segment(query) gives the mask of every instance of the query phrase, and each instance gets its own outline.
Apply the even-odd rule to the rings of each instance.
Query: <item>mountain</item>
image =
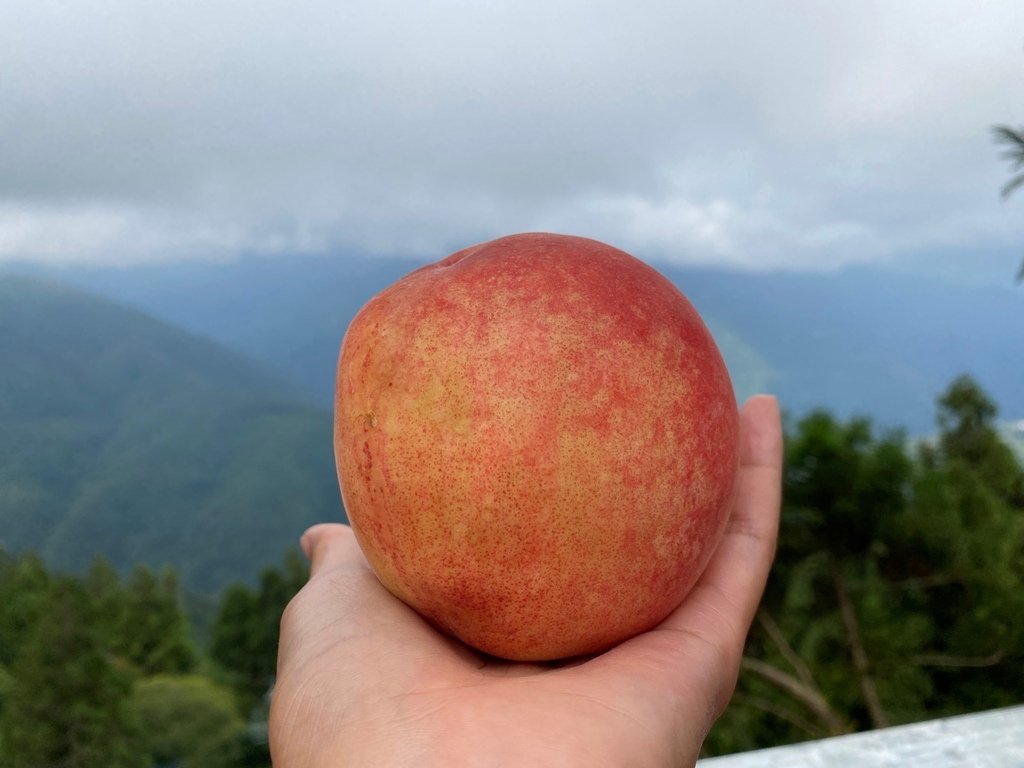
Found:
[[[409,260],[345,258],[250,258],[228,263],[188,262],[137,266],[132,268],[76,267],[56,270],[50,274],[86,289],[131,304],[183,328],[209,337],[268,365],[320,404],[330,407],[333,402],[334,370],[342,336],[355,313],[369,298],[420,264]]]
[[[935,400],[956,375],[970,372],[999,404],[1006,418],[1024,418],[1024,368],[1018,359],[1024,347],[1024,289],[1007,286],[969,285],[877,268],[856,268],[833,273],[742,273],[656,264],[700,309],[722,349],[740,398],[761,390],[777,393],[788,412],[797,415],[824,406],[842,417],[864,414],[884,426],[903,426],[916,435],[934,431]],[[336,356],[346,327],[360,306],[381,289],[423,262],[339,256],[329,257],[245,258],[233,263],[173,264],[127,268],[64,268],[60,277],[134,305],[262,360],[325,406],[331,404]]]
[[[241,355],[133,309],[61,284],[23,276],[0,277],[0,548],[38,550],[55,569],[80,570],[101,553],[122,569],[139,562],[175,565],[189,590],[212,591],[233,580],[252,579],[263,566],[277,562],[309,523],[343,518],[332,459],[330,414],[280,377]]]
[[[138,307],[265,362],[324,406],[332,406],[336,360],[344,332],[360,307],[381,290],[425,262],[402,259],[372,259],[348,256],[340,257],[249,258],[233,263],[188,263],[151,265],[129,268],[80,267],[59,271],[60,278]],[[724,324],[710,318],[710,325],[729,365],[738,392],[750,395],[769,386],[778,375],[756,350]]]
[[[1000,406],[1002,415],[1010,419],[1024,417],[1024,365],[1019,364],[1024,345],[1024,290],[1011,286],[971,285],[877,269],[860,268],[825,274],[776,273],[754,274],[667,270],[707,317],[720,320],[769,363],[775,375],[768,385],[792,414],[823,406],[842,416],[864,415],[887,427],[905,427],[915,434],[929,434],[935,430],[936,399],[957,375],[968,372]]]

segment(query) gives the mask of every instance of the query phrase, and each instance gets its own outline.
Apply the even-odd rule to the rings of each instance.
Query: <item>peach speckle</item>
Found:
[[[371,300],[353,321],[342,344],[336,393],[335,450],[344,501],[361,546],[384,585],[442,629],[491,654],[517,659],[549,659],[601,650],[657,623],[683,599],[703,568],[723,528],[736,471],[738,419],[728,374],[709,332],[685,297],[653,269],[623,252],[589,239],[530,233],[475,246],[407,276]]]

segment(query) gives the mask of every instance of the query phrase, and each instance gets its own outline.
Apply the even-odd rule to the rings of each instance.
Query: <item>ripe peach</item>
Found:
[[[522,234],[471,247],[411,273],[372,299],[352,322],[342,345],[337,378],[334,443],[343,499],[357,539],[383,585],[442,630],[489,654],[516,660],[552,659],[600,651],[657,624],[681,602],[707,563],[725,526],[738,464],[738,414],[729,375],[709,332],[688,300],[657,271],[624,252],[589,239],[548,234]]]

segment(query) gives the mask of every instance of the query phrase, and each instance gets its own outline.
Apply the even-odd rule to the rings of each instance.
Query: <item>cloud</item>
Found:
[[[769,4],[520,0],[350,3],[267,0],[138,4],[127,0],[42,0],[0,7],[0,172],[0,259],[115,261],[172,258],[228,258],[238,253],[351,250],[436,255],[480,239],[522,230],[551,229],[595,236],[655,258],[750,268],[828,268],[851,262],[889,260],[932,246],[1002,247],[1024,235],[1019,216],[995,201],[1004,173],[986,133],[989,123],[1021,120],[1013,96],[1024,82],[1024,12],[1015,1],[877,4],[783,0]]]

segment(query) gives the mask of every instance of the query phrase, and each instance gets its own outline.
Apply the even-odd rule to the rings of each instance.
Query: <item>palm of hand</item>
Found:
[[[659,626],[598,656],[560,666],[500,662],[482,656],[435,631],[414,612],[384,590],[368,568],[347,526],[317,525],[302,541],[313,563],[311,581],[293,601],[283,618],[278,674],[271,715],[271,746],[277,768],[336,766],[517,766],[665,766],[693,764],[708,729],[726,704],[734,686],[745,636],[770,567],[778,521],[781,434],[776,404],[768,398],[755,398],[742,410],[741,470],[737,498],[726,535],[701,580],[681,606]]]

